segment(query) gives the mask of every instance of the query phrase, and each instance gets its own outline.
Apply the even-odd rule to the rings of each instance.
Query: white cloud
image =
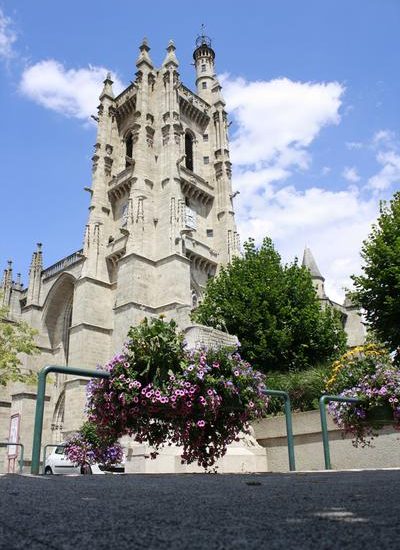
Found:
[[[361,178],[360,177],[356,168],[354,167],[345,167],[342,173],[342,175],[348,182],[355,183],[359,182]]]
[[[22,93],[40,105],[69,117],[74,117],[80,119],[86,119],[95,113],[104,80],[108,70],[103,67],[90,66],[86,68],[74,69],[67,69],[60,63],[55,60],[43,60],[29,67],[23,72],[20,84],[20,89]],[[121,81],[114,74],[114,92],[119,93],[124,87]]]
[[[382,191],[388,189],[394,184],[400,185],[400,156],[395,150],[389,150],[387,151],[380,151],[377,155],[377,160],[382,166],[380,171],[368,180],[368,187],[377,191]]]
[[[292,261],[295,256],[302,257],[305,244],[311,248],[321,272],[326,278],[326,288],[329,296],[340,303],[343,299],[345,287],[351,287],[350,275],[360,271],[360,250],[362,242],[368,235],[372,224],[376,219],[378,205],[376,200],[361,198],[355,186],[343,191],[334,191],[314,187],[301,191],[292,186],[274,189],[270,186],[266,197],[253,195],[251,204],[246,204],[246,210],[239,206],[238,213],[239,229],[243,240],[251,236],[259,243],[266,234],[271,237],[285,261]],[[235,182],[242,189],[241,180]]]
[[[285,78],[268,81],[249,82],[240,78],[232,78],[228,75],[223,75],[221,79],[224,87],[224,94],[229,111],[235,119],[237,129],[233,135],[231,146],[232,161],[237,165],[249,165],[273,163],[283,167],[294,166],[304,169],[310,164],[307,148],[317,136],[323,127],[332,124],[338,124],[340,120],[339,110],[344,87],[336,82],[325,83],[295,82]]]
[[[12,24],[12,20],[4,14],[4,13],[0,7],[0,56],[4,59],[10,59],[14,54],[13,49],[13,45],[17,39],[16,33],[13,29]]]
[[[268,82],[249,82],[224,75],[223,80],[227,108],[234,120],[236,130],[232,136],[231,152],[234,169],[234,187],[241,192],[235,203],[239,230],[243,240],[253,236],[258,243],[267,235],[272,238],[285,261],[292,261],[295,256],[301,257],[306,243],[312,250],[319,266],[326,279],[326,288],[331,298],[341,302],[344,297],[343,287],[351,286],[350,274],[359,272],[361,244],[368,234],[377,214],[377,201],[370,198],[362,198],[355,183],[359,178],[356,168],[348,168],[346,174],[353,185],[343,190],[335,190],[334,184],[329,186],[329,169],[323,168],[321,173],[327,183],[319,187],[300,188],[287,180],[297,169],[306,170],[312,160],[310,146],[326,125],[337,125],[340,121],[340,110],[344,88],[338,82],[324,83],[309,83],[293,82],[285,78]],[[362,148],[362,143],[354,142],[346,145],[350,149]]]
[[[390,131],[391,130],[383,129],[385,130],[380,130],[374,134],[372,141],[373,145],[390,145],[393,143],[395,136],[394,132]]]

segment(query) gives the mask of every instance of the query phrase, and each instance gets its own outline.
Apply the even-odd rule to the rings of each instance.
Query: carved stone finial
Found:
[[[175,67],[179,67],[179,63],[175,54],[176,48],[174,44],[173,40],[170,40],[166,49],[167,49],[167,54],[164,60],[163,65],[165,67],[170,65],[174,65]]]

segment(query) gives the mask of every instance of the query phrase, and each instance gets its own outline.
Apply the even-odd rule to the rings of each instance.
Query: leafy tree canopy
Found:
[[[21,370],[21,363],[19,354],[24,353],[30,355],[39,352],[34,342],[34,336],[37,332],[26,323],[22,322],[12,321],[8,319],[8,308],[2,305],[0,305],[0,385],[6,386],[8,382],[14,382],[18,381],[25,382],[33,382],[32,373],[23,373]],[[2,301],[2,297],[0,293],[0,304]]]
[[[389,349],[398,351],[397,355],[399,359],[400,337],[400,192],[397,192],[389,203],[381,202],[380,215],[369,236],[363,243],[361,254],[363,260],[362,275],[352,277],[354,282],[355,290],[352,294],[352,299],[357,305],[365,310],[366,320],[377,336]]]
[[[321,307],[315,291],[309,271],[295,263],[288,265],[282,265],[281,258],[269,238],[265,238],[260,248],[256,247],[253,239],[244,244],[244,257],[235,258],[231,264],[221,269],[219,275],[208,282],[204,299],[193,315],[194,320],[203,324],[226,330],[237,335],[241,343],[243,356],[261,371],[279,370],[283,371],[304,369],[331,359],[344,350],[346,338],[338,313],[331,308]]]

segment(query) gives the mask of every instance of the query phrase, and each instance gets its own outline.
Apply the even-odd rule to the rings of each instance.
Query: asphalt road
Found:
[[[32,550],[51,549],[63,550],[98,549],[116,550],[125,549],[273,549],[400,549],[400,470],[380,471],[239,475],[201,475],[35,476],[8,475],[0,477],[0,550],[26,549]]]

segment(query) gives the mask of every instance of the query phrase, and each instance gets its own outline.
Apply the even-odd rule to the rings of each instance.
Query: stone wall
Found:
[[[189,348],[193,348],[200,344],[202,344],[208,347],[215,347],[213,348],[229,346],[228,347],[237,345],[238,341],[237,337],[228,333],[213,328],[200,325],[193,325],[188,327],[184,331],[185,335],[185,339]]]
[[[400,433],[391,427],[385,427],[374,441],[372,447],[360,448],[355,448],[352,444],[350,437],[343,438],[341,432],[328,415],[328,425],[332,469],[359,469],[400,467]],[[314,411],[293,414],[293,426],[295,445],[296,470],[319,470],[324,469],[324,458],[319,411]],[[288,471],[288,455],[287,450],[285,416],[278,416],[265,419],[253,424],[256,439],[259,444],[267,450],[267,458],[269,471]]]

